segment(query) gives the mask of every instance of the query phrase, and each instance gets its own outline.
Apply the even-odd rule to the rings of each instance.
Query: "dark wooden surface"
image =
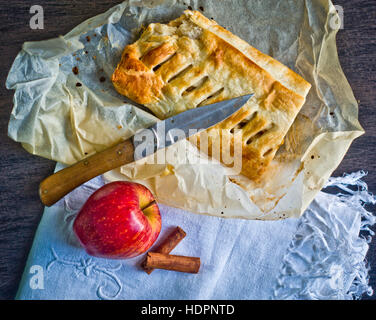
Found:
[[[38,198],[38,183],[54,170],[54,162],[28,154],[22,147],[7,136],[7,126],[12,107],[13,92],[6,90],[4,84],[9,69],[23,42],[28,41],[48,39],[67,32],[79,23],[92,16],[104,11],[121,1],[105,0],[96,1],[40,0],[36,1],[0,0],[1,7],[0,16],[1,23],[0,28],[1,41],[0,46],[0,76],[1,80],[0,93],[0,227],[0,299],[13,299],[17,289],[24,266],[43,208]],[[356,97],[360,102],[360,121],[367,133],[362,137],[356,140],[335,174],[340,176],[344,172],[351,172],[363,169],[370,172],[365,179],[371,191],[376,192],[376,85],[376,2],[372,0],[336,0],[335,4],[343,6],[345,15],[345,28],[338,33],[338,50],[343,69],[354,91]],[[45,30],[31,30],[29,26],[29,7],[34,4],[43,5],[45,17]],[[370,283],[376,290],[376,241],[372,241],[367,258],[372,268],[370,272]]]

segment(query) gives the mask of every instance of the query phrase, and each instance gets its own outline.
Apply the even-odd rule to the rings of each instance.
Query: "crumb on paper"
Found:
[[[106,80],[107,79],[103,76],[102,77],[101,76],[99,80],[101,81],[99,82],[105,82]]]
[[[79,82],[77,82],[76,85],[76,87],[81,87],[83,85]]]
[[[87,43],[88,42],[92,41],[91,40],[90,36],[86,36]]]
[[[79,74],[79,70],[77,66],[76,66],[72,68],[72,71],[75,75]]]

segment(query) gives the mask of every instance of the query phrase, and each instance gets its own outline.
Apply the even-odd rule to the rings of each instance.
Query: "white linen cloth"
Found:
[[[372,294],[372,290],[368,285],[368,269],[364,261],[372,232],[368,227],[375,222],[375,217],[362,206],[366,203],[376,203],[376,198],[368,193],[366,184],[360,179],[366,174],[359,172],[339,178],[331,178],[328,185],[341,188],[346,194],[332,195],[321,191],[301,219],[289,219],[282,221],[257,221],[224,219],[196,214],[160,205],[163,227],[156,245],[176,226],[180,226],[188,234],[171,253],[200,257],[202,264],[198,274],[187,274],[156,269],[150,276],[139,267],[145,255],[127,260],[113,260],[91,257],[79,245],[72,231],[72,225],[75,215],[89,195],[104,183],[102,177],[97,177],[77,189],[53,206],[45,210],[34,240],[16,298],[21,299],[348,299],[359,298],[364,293]],[[361,236],[360,232],[368,232],[368,238]]]

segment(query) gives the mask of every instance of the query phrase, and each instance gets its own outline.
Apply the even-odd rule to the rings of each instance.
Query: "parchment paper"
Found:
[[[205,14],[261,51],[270,55],[302,75],[313,86],[305,104],[294,123],[263,181],[257,185],[242,176],[227,176],[225,168],[214,160],[209,159],[207,165],[198,165],[194,159],[200,155],[196,148],[187,141],[183,141],[171,147],[171,151],[182,146],[188,148],[192,161],[188,163],[180,163],[178,151],[175,159],[164,165],[150,165],[139,162],[105,174],[106,180],[123,179],[132,179],[147,185],[161,203],[199,213],[233,218],[258,219],[279,219],[300,216],[340,162],[354,139],[364,133],[358,121],[358,106],[351,89],[340,67],[335,40],[337,29],[333,28],[333,19],[339,18],[330,0],[240,1],[221,1],[217,0],[199,1],[135,1],[129,0],[117,5],[105,13],[87,20],[64,36],[46,41],[36,42],[26,42],[11,68],[6,84],[9,89],[15,89],[14,105],[9,124],[9,136],[22,144],[27,151],[66,164],[72,164],[85,157],[130,137],[139,129],[149,126],[159,120],[146,111],[133,105],[113,89],[110,78],[120,58],[124,46],[136,40],[142,27],[152,22],[167,22],[178,17],[189,6]]]

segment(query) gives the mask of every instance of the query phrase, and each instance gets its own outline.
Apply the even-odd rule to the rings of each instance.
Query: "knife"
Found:
[[[99,175],[123,165],[128,164],[154,153],[160,149],[165,148],[179,141],[199,132],[207,129],[226,119],[241,108],[254,94],[251,94],[189,110],[176,115],[165,120],[158,122],[149,128],[141,130],[134,136],[118,144],[103,151],[86,158],[48,177],[40,183],[39,190],[40,200],[47,206],[51,206],[67,194],[82,184]],[[140,137],[150,135],[154,135],[152,142],[142,153],[136,152],[141,143]],[[183,131],[186,136],[174,139],[168,134],[174,129],[179,129]],[[165,130],[159,130],[162,126]]]

